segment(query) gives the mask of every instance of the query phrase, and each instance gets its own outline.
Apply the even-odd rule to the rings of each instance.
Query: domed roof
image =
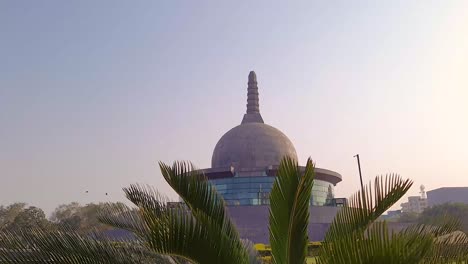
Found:
[[[288,156],[297,160],[297,155],[293,145],[286,135],[279,130],[266,124],[260,123],[245,123],[233,128],[223,135],[216,145],[212,159],[212,167],[214,168],[231,166],[232,165],[236,168],[253,168],[266,167],[272,165],[278,165],[284,156]]]
[[[297,155],[294,146],[287,136],[277,129],[264,123],[259,111],[258,87],[255,74],[253,71],[249,73],[247,109],[241,124],[233,128],[223,135],[216,145],[212,158],[212,168],[228,167],[232,165],[237,169],[256,168],[267,167],[273,165],[278,165],[284,156],[288,156],[297,160]]]

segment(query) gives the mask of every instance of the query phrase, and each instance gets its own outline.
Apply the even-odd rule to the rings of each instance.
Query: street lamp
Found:
[[[362,176],[360,162],[359,154],[356,154],[354,157],[358,158],[357,159],[358,166],[360,179],[361,186],[361,190],[363,196],[364,194],[364,190]]]

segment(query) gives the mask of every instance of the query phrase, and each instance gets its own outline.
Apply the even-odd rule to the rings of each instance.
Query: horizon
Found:
[[[261,112],[264,122],[282,131],[294,143],[301,165],[310,155],[319,167],[339,172],[344,180],[335,186],[335,197],[348,197],[361,188],[355,154],[360,154],[364,184],[372,181],[377,174],[396,173],[415,182],[406,196],[392,208],[399,207],[406,197],[418,195],[420,185],[424,185],[427,191],[438,188],[468,186],[468,122],[464,121],[468,113],[468,26],[468,1],[435,2],[417,1],[409,3],[370,3],[362,1],[338,4],[305,2],[271,5],[267,2],[213,3],[203,2],[182,4],[164,2],[62,2],[58,1],[28,2],[0,2],[0,55],[4,61],[0,67],[0,173],[5,181],[0,187],[0,206],[22,201],[39,207],[49,214],[59,204],[125,201],[122,189],[132,183],[149,184],[174,200],[175,194],[164,181],[157,166],[158,161],[190,160],[199,168],[210,168],[213,148],[224,133],[241,123],[247,98],[247,77],[251,69],[257,73]]]

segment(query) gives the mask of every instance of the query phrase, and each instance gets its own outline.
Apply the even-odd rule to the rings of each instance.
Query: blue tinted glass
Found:
[[[269,200],[268,198],[274,183],[275,177],[270,177],[260,176],[258,177],[239,177],[211,180],[219,194],[223,197],[228,205],[254,205],[269,204]],[[332,193],[333,193],[334,186],[327,182],[320,180],[315,180],[312,190],[310,205],[320,206],[325,204],[328,194],[330,185]]]

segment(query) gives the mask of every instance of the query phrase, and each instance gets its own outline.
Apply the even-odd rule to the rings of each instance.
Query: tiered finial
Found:
[[[247,105],[247,110],[242,121],[242,123],[264,123],[262,118],[260,114],[259,103],[259,95],[257,83],[257,79],[256,75],[254,71],[249,72],[248,80],[248,84]]]
[[[248,81],[248,89],[247,110],[246,114],[255,113],[259,113],[259,96],[256,75],[254,71],[249,72]]]

